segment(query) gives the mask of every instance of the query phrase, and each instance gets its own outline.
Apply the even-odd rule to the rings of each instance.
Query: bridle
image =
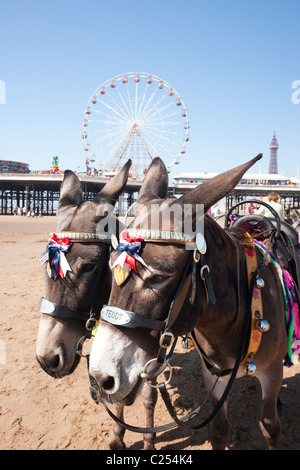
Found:
[[[170,305],[167,317],[165,321],[160,321],[142,317],[136,313],[124,310],[116,307],[104,305],[100,313],[100,320],[104,321],[113,325],[129,328],[143,327],[160,332],[159,347],[157,357],[153,359],[146,364],[142,373],[142,377],[152,387],[151,380],[159,374],[151,375],[146,370],[149,364],[155,361],[159,364],[171,368],[166,358],[167,349],[172,346],[175,339],[172,328],[189,293],[189,303],[194,304],[196,285],[196,264],[201,260],[201,277],[205,286],[208,299],[215,304],[215,297],[211,280],[209,266],[205,263],[206,243],[203,235],[199,232],[195,237],[188,234],[174,232],[142,229],[126,229],[133,240],[137,238],[142,239],[146,243],[157,243],[187,245],[191,248],[190,255],[173,298]],[[164,368],[160,367],[160,374]]]
[[[206,244],[203,234],[197,234],[193,240],[188,236],[181,233],[178,239],[179,244],[194,243],[194,248],[185,267],[180,281],[170,305],[166,320],[155,326],[153,320],[141,317],[137,314],[110,306],[104,306],[100,313],[100,320],[116,325],[132,328],[139,326],[156,330],[160,332],[159,347],[157,357],[148,361],[140,375],[151,387],[158,388],[169,413],[174,421],[165,425],[149,428],[132,426],[124,422],[114,415],[104,402],[104,405],[108,413],[120,426],[133,432],[142,433],[156,433],[171,429],[177,426],[181,426],[191,431],[199,431],[213,420],[225,402],[240,367],[245,354],[247,339],[252,318],[251,311],[253,292],[256,285],[257,277],[262,264],[254,269],[250,276],[246,315],[243,323],[238,352],[234,366],[230,371],[218,370],[216,382],[223,375],[231,374],[223,393],[216,407],[207,419],[195,426],[185,424],[191,419],[198,415],[203,405],[189,413],[183,418],[179,419],[172,405],[166,386],[171,380],[172,368],[169,362],[175,347],[177,339],[172,332],[172,328],[176,321],[182,309],[184,303],[187,299],[192,304],[195,298],[196,282],[196,265],[200,262],[200,272],[201,278],[204,283],[207,297],[206,301],[215,304],[215,297],[211,279],[209,267],[205,262]],[[137,235],[146,234],[145,242],[176,243],[176,236],[169,232],[162,237],[159,231],[154,239],[147,231],[139,230],[132,234]],[[156,379],[167,367],[170,372],[169,380],[156,385]],[[238,246],[235,240],[234,244],[237,261],[237,281],[239,284],[239,263]],[[153,373],[146,371],[155,361],[160,367]],[[239,314],[240,307],[239,303],[240,295],[238,285],[237,290],[238,303],[237,314]],[[196,348],[206,366],[205,360],[200,349]]]
[[[174,350],[178,338],[174,336],[172,329],[179,315],[186,300],[193,304],[195,299],[196,283],[196,266],[200,261],[200,267],[201,278],[205,286],[207,300],[215,304],[215,296],[208,266],[205,261],[206,245],[204,236],[199,232],[194,238],[189,235],[170,232],[139,230],[132,229],[128,230],[134,237],[138,236],[143,237],[144,242],[189,244],[193,247],[170,305],[166,321],[159,321],[141,317],[136,313],[110,306],[103,306],[100,315],[100,320],[115,325],[129,328],[142,327],[160,332],[158,356],[148,361],[140,375],[146,381],[149,386],[159,389],[166,406],[174,422],[161,426],[150,428],[143,428],[129,425],[121,420],[104,404],[108,413],[120,426],[133,432],[144,433],[152,433],[161,432],[179,426],[188,427],[189,430],[198,430],[208,424],[215,416],[222,406],[228,394],[240,364],[240,360],[244,347],[244,341],[241,347],[241,352],[237,360],[230,384],[226,389],[214,413],[199,426],[191,427],[184,424],[199,413],[200,407],[190,413],[184,418],[178,419],[171,402],[166,386],[170,382],[172,375],[172,367],[169,362]],[[156,379],[167,367],[170,372],[168,380],[156,385]],[[155,362],[160,366],[157,371],[151,373],[146,370]],[[246,332],[248,331],[248,315],[247,319]]]
[[[43,314],[56,318],[63,319],[72,319],[79,320],[85,323],[86,333],[78,342],[76,350],[76,354],[82,355],[82,347],[85,340],[90,338],[93,331],[99,319],[99,313],[95,312],[93,307],[91,307],[90,311],[73,310],[66,306],[52,302],[42,297],[39,306],[39,311]],[[72,243],[98,243],[111,244],[111,237],[106,233],[82,232],[66,231],[64,232],[55,232],[56,238],[59,240],[67,239]]]

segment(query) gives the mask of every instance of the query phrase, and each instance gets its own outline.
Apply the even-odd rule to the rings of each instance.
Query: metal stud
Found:
[[[262,289],[263,288],[265,284],[263,279],[261,278],[257,278],[255,282],[256,283],[256,287],[259,289]]]
[[[263,333],[269,331],[270,327],[270,323],[267,320],[261,319],[257,321],[257,327],[259,331]]]
[[[250,361],[249,362],[245,368],[246,374],[246,375],[251,376],[255,375],[256,371],[256,367],[254,363]]]
[[[187,336],[185,336],[182,340],[182,347],[185,349],[191,349],[193,346],[193,342],[191,338]]]

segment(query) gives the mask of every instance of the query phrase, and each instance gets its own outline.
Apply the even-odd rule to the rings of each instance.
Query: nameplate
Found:
[[[104,306],[101,311],[100,318],[105,321],[114,325],[124,325],[128,324],[131,320],[128,314],[123,310],[119,308],[110,306]]]

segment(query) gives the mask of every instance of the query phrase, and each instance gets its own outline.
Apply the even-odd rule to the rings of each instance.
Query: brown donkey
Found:
[[[158,158],[152,162],[140,192],[133,226],[121,235],[120,246],[111,254],[110,264],[114,270],[118,263],[127,273],[122,282],[113,281],[108,305],[101,310],[101,321],[92,346],[89,370],[95,384],[99,399],[104,403],[116,403],[131,404],[145,378],[151,383],[156,371],[165,363],[164,351],[174,337],[192,332],[200,354],[204,377],[211,396],[212,410],[222,398],[234,371],[236,377],[244,376],[246,370],[253,373],[254,361],[256,368],[256,375],[262,386],[262,407],[259,424],[268,449],[275,449],[281,428],[277,412],[277,401],[283,374],[283,360],[288,348],[282,288],[272,263],[263,259],[263,254],[251,245],[251,240],[244,235],[232,236],[206,215],[202,220],[204,227],[202,234],[195,228],[197,221],[197,205],[203,205],[203,213],[235,187],[243,175],[262,155],[258,156],[249,162],[219,175],[199,186],[177,200],[165,199],[162,195],[167,184],[167,173],[163,162]],[[224,449],[229,442],[228,422],[225,402],[210,424],[211,443],[215,449]],[[259,350],[248,351],[250,330],[252,293],[261,298],[262,311],[256,311],[255,330],[261,341]],[[188,234],[182,227],[182,221],[174,215],[178,207],[189,214],[194,233]],[[259,278],[255,267],[251,272],[255,273],[250,281],[246,266],[247,250],[256,256],[259,269]],[[187,249],[194,234],[197,238],[194,251]],[[218,383],[210,371],[212,367],[219,370]],[[272,326],[267,333],[261,333],[268,325]],[[162,225],[167,220],[169,224],[168,230]]]
[[[98,316],[102,305],[108,300],[111,284],[111,273],[108,267],[111,231],[117,235],[124,227],[112,214],[115,203],[125,187],[131,163],[130,159],[118,174],[107,183],[92,202],[84,202],[81,184],[77,176],[72,171],[66,170],[61,187],[57,221],[57,231],[65,237],[79,235],[91,237],[88,242],[86,238],[74,239],[71,247],[65,256],[71,269],[64,277],[59,276],[55,279],[48,274],[46,262],[43,266],[45,285],[45,296],[40,305],[41,316],[36,347],[36,354],[37,360],[45,372],[55,378],[60,378],[73,372],[79,363],[80,355],[76,353],[80,341],[87,334],[86,323],[90,316],[91,312]],[[110,445],[111,449],[124,447],[123,440],[124,429],[116,425],[113,439]],[[151,426],[153,391],[145,387],[145,396],[144,400],[146,409],[151,409],[147,424]],[[122,419],[123,413],[123,407],[117,406],[117,415]],[[147,436],[145,436],[145,448],[147,448]]]

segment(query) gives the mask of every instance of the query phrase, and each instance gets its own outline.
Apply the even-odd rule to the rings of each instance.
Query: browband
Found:
[[[72,242],[94,242],[109,243],[111,242],[111,238],[108,234],[102,233],[79,232],[71,232],[65,231],[67,232],[55,232],[57,239],[61,240],[62,239],[67,238]]]
[[[127,231],[131,238],[137,237],[141,237],[144,241],[151,242],[179,243],[186,244],[195,242],[195,237],[188,234],[169,231],[152,230],[146,229],[142,229],[128,228]]]
[[[169,243],[179,243],[186,244],[195,242],[195,237],[188,234],[176,232],[142,229],[132,229],[128,228],[127,231],[131,237],[141,237],[145,241],[153,241]],[[73,242],[93,242],[97,241],[105,243],[111,243],[111,236],[105,233],[76,232],[70,232],[66,231],[64,232],[54,232],[59,240],[66,238]]]

